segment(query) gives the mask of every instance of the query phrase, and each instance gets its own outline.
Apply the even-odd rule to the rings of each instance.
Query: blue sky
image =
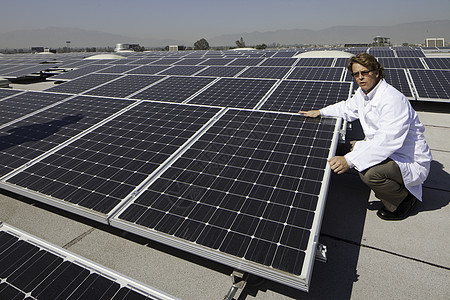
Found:
[[[381,0],[377,1],[293,0],[190,0],[186,1],[170,0],[120,0],[16,0],[2,2],[0,13],[0,33],[23,29],[46,28],[51,26],[62,27],[70,27],[121,34],[132,37],[165,38],[188,40],[196,39],[200,37],[210,38],[224,34],[230,34],[259,31],[275,31],[281,29],[307,29],[318,30],[339,25],[363,26],[384,25],[393,25],[411,22],[450,19],[450,0]]]

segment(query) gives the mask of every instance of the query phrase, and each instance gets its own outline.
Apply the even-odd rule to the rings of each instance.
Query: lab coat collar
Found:
[[[364,99],[364,100],[369,101],[373,99],[376,93],[376,92],[384,80],[385,79],[380,79],[380,80],[376,86],[367,94],[365,94],[363,90],[360,87],[359,90],[360,92]]]

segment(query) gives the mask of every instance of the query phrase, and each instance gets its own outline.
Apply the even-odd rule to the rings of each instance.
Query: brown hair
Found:
[[[363,52],[358,54],[357,55],[350,58],[349,62],[347,67],[350,72],[353,72],[352,67],[354,63],[357,63],[365,67],[370,70],[374,70],[378,71],[379,77],[380,79],[385,78],[384,69],[384,68],[381,63],[379,63],[375,57],[367,53]]]

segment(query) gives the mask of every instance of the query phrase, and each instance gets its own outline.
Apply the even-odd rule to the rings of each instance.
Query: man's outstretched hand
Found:
[[[315,118],[320,116],[321,115],[320,110],[312,110],[308,111],[301,111],[297,112],[299,113],[306,117],[310,117]]]

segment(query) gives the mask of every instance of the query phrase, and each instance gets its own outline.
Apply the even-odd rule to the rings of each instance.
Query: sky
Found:
[[[4,1],[0,7],[0,34],[16,30],[37,29],[52,27],[67,27],[101,31],[139,38],[194,40],[202,38],[211,38],[225,34],[272,31],[284,29],[305,29],[320,30],[339,25],[360,26],[393,25],[412,22],[450,19],[450,0],[383,0],[373,1],[321,0],[192,0],[34,0]]]

